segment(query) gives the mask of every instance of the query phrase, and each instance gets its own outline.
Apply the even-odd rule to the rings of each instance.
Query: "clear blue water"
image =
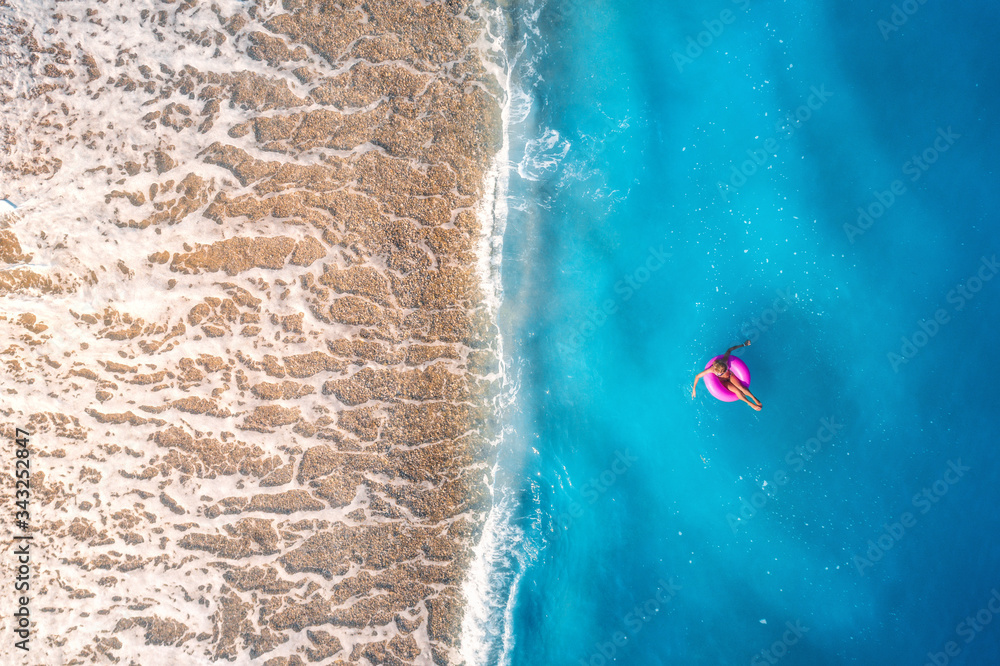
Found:
[[[522,49],[514,81],[532,101],[530,114],[514,113],[509,216],[504,246],[502,327],[509,362],[520,383],[499,477],[516,534],[495,574],[512,597],[511,613],[499,622],[490,661],[526,665],[924,664],[994,664],[1000,654],[1000,618],[988,625],[959,624],[988,605],[1000,578],[996,420],[1000,405],[992,378],[1000,312],[1000,283],[987,260],[1000,253],[998,5],[928,0],[885,40],[877,22],[892,19],[892,2],[685,1],[665,3],[551,0],[513,7],[512,52]],[[717,401],[700,384],[696,400],[690,397],[692,379],[710,358],[749,337],[754,344],[735,353],[748,363],[763,411]],[[678,66],[677,53],[702,34],[703,52]],[[866,229],[857,226],[859,206],[874,213]]]

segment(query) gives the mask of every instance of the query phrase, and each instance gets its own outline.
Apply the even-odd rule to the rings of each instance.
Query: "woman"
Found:
[[[698,381],[709,372],[714,373],[719,379],[723,386],[758,412],[762,409],[762,404],[736,376],[728,369],[729,357],[734,350],[744,346],[750,346],[750,339],[742,344],[729,348],[724,355],[713,363],[712,367],[703,371],[696,376],[692,392],[692,398],[696,398],[696,389]]]

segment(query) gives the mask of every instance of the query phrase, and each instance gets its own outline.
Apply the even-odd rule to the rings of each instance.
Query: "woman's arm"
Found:
[[[749,339],[743,343],[729,348],[724,355],[724,356],[728,357],[733,351],[739,348],[746,346],[750,346],[751,343]]]
[[[692,398],[696,398],[696,389],[698,381],[705,375],[712,371],[710,370],[705,370],[698,374],[696,376],[692,390]]]

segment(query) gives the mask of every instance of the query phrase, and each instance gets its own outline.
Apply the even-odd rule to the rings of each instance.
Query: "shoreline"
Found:
[[[510,74],[510,64],[506,48],[507,18],[504,8],[498,6],[487,13],[487,25],[476,45],[482,52],[497,51],[503,60],[502,66],[484,55],[482,59],[485,67],[499,82],[505,96],[501,106],[502,128],[501,148],[493,157],[484,179],[483,195],[479,202],[477,216],[484,231],[477,253],[477,268],[481,283],[488,289],[485,301],[496,329],[495,339],[497,364],[495,374],[499,387],[494,400],[496,418],[502,421],[504,398],[509,391],[503,355],[503,340],[496,321],[503,297],[501,276],[503,237],[507,220],[507,192],[509,180]],[[490,619],[491,573],[490,563],[499,547],[485,532],[496,522],[498,512],[504,509],[496,501],[496,450],[502,443],[502,427],[491,444],[493,451],[489,482],[490,506],[481,525],[482,534],[473,546],[473,555],[462,586],[465,605],[460,636],[461,663],[471,666],[484,664],[488,647],[485,636]],[[490,33],[491,24],[499,24],[498,34]]]

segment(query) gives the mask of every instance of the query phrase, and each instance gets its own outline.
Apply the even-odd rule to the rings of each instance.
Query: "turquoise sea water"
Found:
[[[488,663],[572,665],[581,664],[994,664],[1000,657],[1000,610],[999,487],[995,427],[1000,405],[992,375],[1000,307],[997,150],[1000,10],[995,3],[899,2],[871,2],[682,1],[663,3],[552,0],[515,7],[511,52],[518,53],[511,144],[510,212],[504,241],[502,330],[511,374],[519,384],[497,478],[511,538],[494,563],[494,576],[509,604],[498,603]],[[753,345],[735,352],[748,363],[763,412],[714,400],[702,384],[692,401],[691,382],[709,358],[748,338]]]

